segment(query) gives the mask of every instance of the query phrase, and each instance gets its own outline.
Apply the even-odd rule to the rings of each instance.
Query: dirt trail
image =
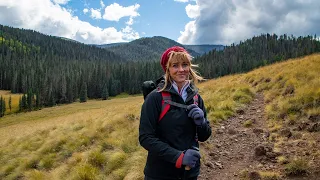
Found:
[[[257,175],[257,171],[273,171],[278,168],[276,162],[277,153],[273,152],[273,145],[268,143],[267,139],[269,135],[264,114],[265,105],[263,97],[263,94],[258,94],[255,98],[245,109],[238,111],[236,115],[221,123],[213,132],[214,132],[211,138],[206,142],[202,144],[202,152],[205,157],[202,162],[201,173],[198,179],[201,180],[227,180],[240,179],[241,175],[240,171],[248,170],[249,179],[260,179],[255,177]],[[250,127],[245,127],[244,123],[251,121],[252,123]]]

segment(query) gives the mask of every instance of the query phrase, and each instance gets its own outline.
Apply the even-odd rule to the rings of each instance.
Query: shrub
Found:
[[[308,172],[309,166],[307,161],[303,159],[299,158],[301,159],[295,159],[290,162],[285,166],[285,170],[286,174],[290,176],[293,175],[293,176],[297,175],[297,176],[306,174]]]

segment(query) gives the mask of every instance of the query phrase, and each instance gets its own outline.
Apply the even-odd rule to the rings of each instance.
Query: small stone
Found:
[[[266,155],[266,150],[264,146],[259,145],[259,147],[258,145],[255,149],[255,156],[262,156]]]
[[[237,134],[237,131],[233,129],[229,129],[228,132],[228,133],[232,135]]]
[[[243,109],[239,109],[235,111],[237,112],[236,113],[241,115],[244,114],[244,110]]]
[[[263,130],[263,129],[258,128],[254,128],[253,131],[253,133],[258,134],[265,132]]]
[[[285,137],[290,138],[292,135],[292,133],[289,128],[285,128],[280,131],[280,135]]]
[[[313,123],[306,129],[310,132],[319,132],[320,130],[320,123]]]
[[[211,162],[208,162],[204,164],[206,165],[206,166],[212,169],[216,166]]]
[[[260,168],[264,167],[263,166],[263,164],[259,163],[257,167]]]
[[[249,172],[248,176],[250,180],[261,180],[261,177],[259,173],[255,171],[251,172]]]
[[[316,115],[310,115],[308,119],[313,122],[316,122],[320,121],[320,115],[318,114]]]
[[[223,130],[219,129],[215,132],[218,134],[223,134]]]
[[[215,165],[217,165],[219,169],[222,169],[223,167],[221,163],[217,162],[215,162]]]

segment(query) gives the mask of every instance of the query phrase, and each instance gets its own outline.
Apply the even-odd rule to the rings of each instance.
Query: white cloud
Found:
[[[100,0],[100,4],[103,9],[105,6],[104,2],[101,0]]]
[[[236,1],[232,0],[197,0],[196,3],[199,8],[195,8],[194,5],[186,5],[186,14],[191,18],[191,22],[187,23],[184,30],[178,40],[180,43],[187,44],[223,44],[228,45],[232,43],[237,43],[257,35],[264,33],[275,33],[279,35],[286,33],[290,35],[298,36],[320,34],[320,13],[319,9],[320,5],[320,0],[310,0],[306,1],[298,0],[272,0],[274,1],[264,0],[257,1],[255,0],[240,0]]]
[[[181,2],[185,3],[189,1],[190,0],[173,0],[176,2]]]
[[[90,9],[91,13],[91,18],[96,19],[101,19],[102,17],[101,18],[101,13],[99,9],[94,9],[92,8]]]
[[[139,34],[133,30],[130,26],[126,26],[126,27],[122,29],[122,31],[124,35],[125,38],[130,39],[137,39],[139,38]]]
[[[128,25],[132,25],[134,21],[133,18],[134,17],[130,17],[128,21],[125,23]]]
[[[192,44],[194,41],[194,39],[193,39],[196,35],[196,28],[195,21],[191,21],[185,25],[185,31],[180,31],[181,35],[178,39],[178,42],[182,42],[184,44]]]
[[[7,25],[20,28],[31,29],[47,34],[69,38],[85,43],[92,44],[101,44],[119,42],[128,41],[138,38],[139,34],[133,30],[127,31],[118,30],[113,27],[102,28],[91,25],[90,23],[79,20],[78,17],[73,15],[70,10],[62,7],[58,4],[56,4],[49,0],[30,0],[26,1],[16,0],[4,1],[0,0],[0,24]]]
[[[121,18],[129,16],[129,17],[133,17],[140,16],[140,15],[137,11],[141,5],[137,4],[131,6],[125,7],[118,5],[120,4],[114,3],[105,8],[105,14],[103,15],[103,19],[111,21],[119,21]]]
[[[83,13],[85,14],[89,11],[86,7],[84,10],[83,8]]]
[[[69,3],[67,2],[71,0],[52,0],[54,3],[61,4],[66,4]]]
[[[188,17],[193,19],[199,16],[200,14],[199,6],[198,5],[194,5],[188,4],[186,7],[186,12],[188,16]]]

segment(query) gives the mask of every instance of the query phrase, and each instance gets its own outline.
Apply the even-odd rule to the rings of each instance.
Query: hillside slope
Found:
[[[219,180],[224,179],[303,179],[317,180],[320,174],[320,78],[320,54],[316,54],[298,59],[291,60],[257,69],[249,73],[226,77],[205,83],[201,85],[207,105],[215,110],[209,113],[212,119],[219,122],[224,119],[226,120],[219,124],[215,127],[214,134],[209,141],[203,144],[205,157],[201,179]],[[233,100],[239,99],[237,94],[238,88],[234,87],[240,84],[249,84],[250,88],[255,95],[252,96],[253,100],[250,106],[233,108],[234,104],[230,102],[223,104],[223,111],[231,110],[235,114],[229,118],[218,113],[219,105],[217,105],[218,100],[213,98],[215,93],[221,91],[225,91],[225,87],[219,88],[226,80],[229,84],[231,91],[236,91]]]
[[[106,47],[106,49],[110,50],[111,51],[125,59],[133,61],[158,61],[161,56],[162,53],[168,48],[172,46],[184,46],[177,42],[167,38],[159,36],[154,36],[156,37],[146,38],[142,38],[135,40],[131,41],[131,42],[115,46]],[[196,52],[191,49],[187,49],[190,54],[194,56],[199,56],[200,54]]]
[[[320,119],[320,81],[319,77],[320,55],[316,54],[299,59],[295,59],[261,68],[248,73],[224,77],[199,84],[200,92],[205,101],[209,119],[215,131],[209,141],[201,144],[202,162],[202,173],[200,178],[214,179],[216,177],[223,179],[230,176],[218,176],[219,172],[231,174],[233,179],[260,177],[264,179],[290,179],[305,178],[312,179],[319,177],[320,143],[319,123]],[[143,179],[143,171],[146,155],[146,151],[138,145],[138,129],[140,108],[144,98],[134,97],[101,101],[92,101],[48,108],[38,111],[5,116],[0,122],[0,179],[133,179]],[[250,143],[250,138],[262,145],[259,149],[263,152],[255,159],[249,159],[246,164],[246,168],[227,168],[226,163],[236,165],[241,155],[234,157],[230,148],[227,153],[225,148],[235,145],[246,150],[247,157],[253,157],[257,148],[255,142]],[[217,155],[218,146],[223,150]],[[228,136],[232,139],[222,139]],[[221,155],[228,159],[222,159]],[[253,147],[248,149],[249,145]]]
[[[224,48],[224,46],[222,45],[183,45],[188,49],[190,49],[202,55],[209,52],[213,50],[223,50]]]

